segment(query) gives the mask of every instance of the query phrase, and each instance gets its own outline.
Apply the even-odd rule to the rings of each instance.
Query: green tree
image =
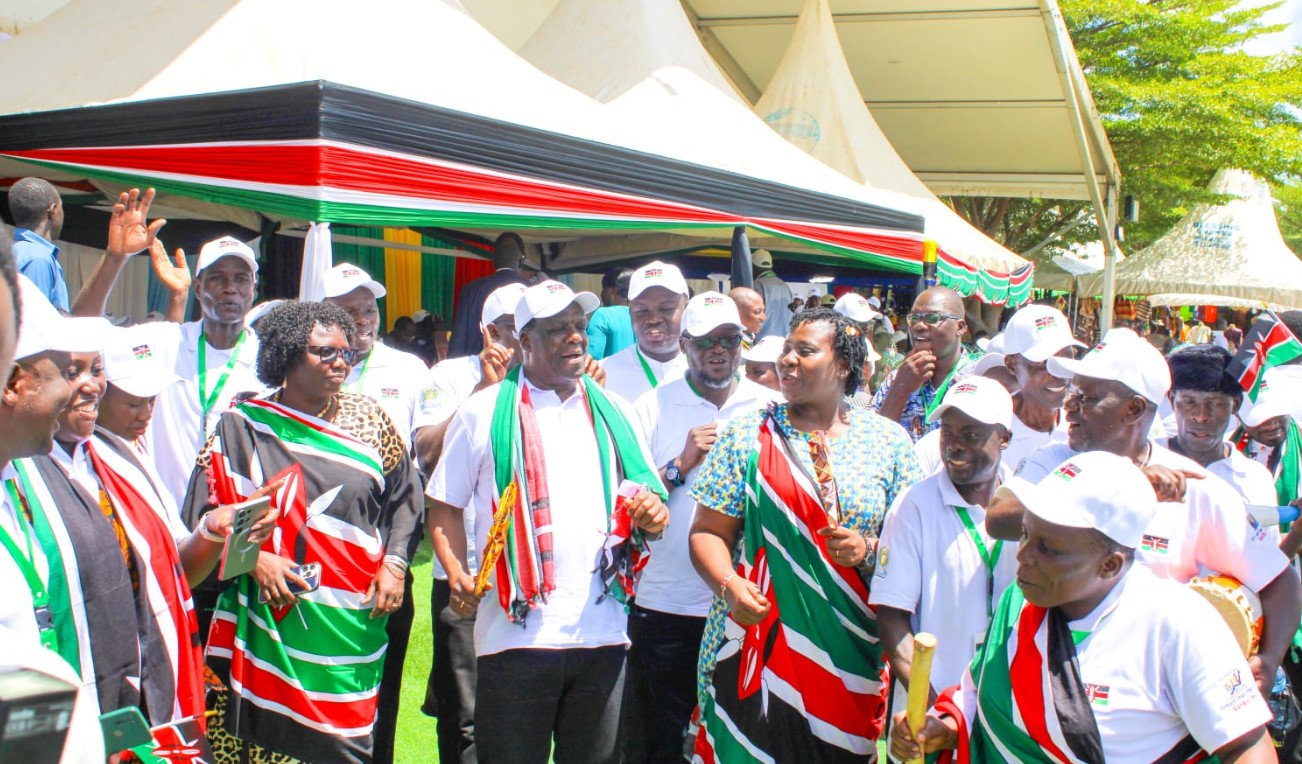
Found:
[[[1216,171],[1228,167],[1243,168],[1271,181],[1288,206],[1280,215],[1286,237],[1294,245],[1302,238],[1302,189],[1285,186],[1302,174],[1302,50],[1274,56],[1256,56],[1243,51],[1244,43],[1283,27],[1264,24],[1261,17],[1280,3],[1243,9],[1240,0],[1060,0],[1064,16],[1122,173],[1123,192],[1141,201],[1141,222],[1127,225],[1125,249],[1137,250],[1163,234],[1196,203],[1215,200],[1204,190]],[[1079,216],[1087,205],[1072,201],[956,197],[951,200],[958,213],[1014,251],[1024,251]],[[1063,237],[1068,242],[1098,238],[1092,220]]]

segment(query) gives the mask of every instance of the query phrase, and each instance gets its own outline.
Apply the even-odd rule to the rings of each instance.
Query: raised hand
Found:
[[[106,250],[110,255],[129,256],[150,248],[154,241],[158,232],[167,222],[161,219],[148,223],[148,213],[155,195],[154,189],[150,188],[143,193],[134,188],[127,192],[121,192],[111,214]]]
[[[174,257],[175,262],[169,259],[162,241],[155,237],[149,248],[149,253],[152,267],[160,282],[173,294],[185,294],[190,290],[192,283],[192,277],[186,261],[184,251],[179,248],[175,250]]]

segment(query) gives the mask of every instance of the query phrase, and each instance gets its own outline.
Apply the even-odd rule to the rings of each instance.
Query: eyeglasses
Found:
[[[331,364],[338,358],[342,358],[346,365],[353,366],[361,352],[352,348],[325,347],[323,346],[308,346],[307,351],[318,358],[321,363],[327,364]]]
[[[947,320],[960,320],[962,316],[951,314],[936,312],[926,312],[924,313],[909,313],[906,317],[908,324],[912,324],[923,323],[930,326],[935,326]]]
[[[726,349],[735,349],[741,346],[742,340],[741,335],[735,335],[712,338],[708,336],[700,337],[692,337],[689,335],[684,335],[696,349],[703,351],[707,351],[717,346],[721,346]]]

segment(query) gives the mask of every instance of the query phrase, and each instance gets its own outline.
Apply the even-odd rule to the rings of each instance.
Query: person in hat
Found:
[[[870,382],[876,372],[876,364],[882,359],[872,341],[875,329],[880,326],[881,315],[871,307],[864,297],[854,292],[849,292],[839,298],[827,294],[823,300],[823,307],[830,307],[853,322],[863,333],[866,349],[866,363],[860,388],[847,398],[851,406],[867,410],[873,410],[872,401],[873,397]]]
[[[628,695],[624,711],[624,762],[669,762],[681,760],[685,730],[696,702],[696,670],[701,640],[714,593],[694,574],[689,552],[689,532],[697,505],[690,492],[702,464],[721,429],[736,415],[750,413],[782,398],[779,393],[738,376],[744,326],[734,301],[716,291],[693,296],[684,312],[680,342],[688,367],[685,377],[662,384],[638,399],[634,407],[669,495],[668,508],[675,520],[662,540],[651,542],[651,556],[637,583],[635,603],[629,613]]]
[[[633,270],[626,268],[618,267],[609,270],[602,276],[602,305],[592,315],[588,325],[589,345],[589,354],[599,361],[636,343],[629,306],[629,292]]]
[[[1013,396],[1014,411],[1009,448],[1004,455],[1014,470],[1023,458],[1045,444],[1067,441],[1067,425],[1061,409],[1067,388],[1066,382],[1050,373],[1046,367],[1050,357],[1074,358],[1076,353],[1086,347],[1072,335],[1068,319],[1061,311],[1049,306],[1030,304],[1017,310],[1009,320],[1001,336],[1005,367],[1015,378],[1018,392]]]
[[[957,749],[957,762],[1106,762],[1113,764],[1196,761],[1211,753],[1223,762],[1275,762],[1274,750],[1264,727],[1272,713],[1252,685],[1251,672],[1231,634],[1215,610],[1197,594],[1133,561],[1159,506],[1150,483],[1128,457],[1102,452],[1081,452],[1054,466],[1051,477],[1039,484],[1019,483],[1013,489],[1025,508],[1025,527],[1017,552],[1017,585],[1004,591],[987,636],[958,686],[941,695],[916,738],[910,731],[903,711],[894,717],[890,753],[902,761],[940,750]],[[938,640],[938,655],[952,647]]]
[[[743,334],[743,350],[751,349],[758,340],[758,336],[766,318],[766,310],[763,296],[754,289],[746,287],[735,287],[728,292],[728,296],[736,303],[742,323],[745,327]]]
[[[769,336],[785,337],[790,329],[789,325],[794,312],[792,308],[793,296],[790,287],[774,273],[772,254],[762,249],[752,252],[752,266],[754,278],[754,288],[762,297],[766,313],[765,319],[758,333],[758,338]]]
[[[1184,583],[1207,570],[1232,577],[1260,595],[1265,622],[1258,654],[1249,659],[1257,682],[1267,694],[1302,613],[1302,588],[1277,540],[1247,514],[1243,500],[1229,485],[1191,461],[1152,441],[1148,435],[1160,401],[1167,396],[1171,383],[1170,368],[1159,352],[1130,329],[1114,328],[1081,360],[1050,356],[1049,372],[1071,382],[1063,405],[1068,427],[1068,442],[1044,445],[1023,459],[1011,481],[1038,483],[1075,453],[1098,450],[1124,456],[1141,466],[1155,485],[1163,504],[1138,543],[1137,558],[1160,576]],[[987,527],[994,537],[1013,541],[1021,537],[1023,510],[1013,497],[996,496],[987,513]]]
[[[513,283],[527,284],[528,279],[520,271],[526,248],[521,236],[512,232],[505,232],[497,237],[494,243],[492,257],[494,273],[472,281],[461,288],[453,315],[451,333],[445,358],[453,358],[476,355],[483,347],[483,338],[478,326],[478,319],[488,295],[500,287]]]
[[[890,374],[874,394],[873,405],[883,417],[901,422],[914,441],[939,426],[939,422],[929,423],[928,415],[940,403],[950,385],[970,374],[972,361],[961,340],[967,328],[962,297],[947,287],[932,287],[919,294],[907,319],[909,335],[913,348],[901,365]]]
[[[143,464],[153,473],[153,451],[148,433],[158,395],[182,380],[163,361],[150,342],[150,329],[130,326],[111,333],[103,353],[104,373],[107,385],[99,404],[97,425],[139,454]],[[168,494],[175,505],[178,497]]]
[[[997,381],[973,376],[957,385],[931,415],[942,423],[939,432],[943,469],[907,490],[885,518],[877,554],[877,564],[868,602],[877,607],[878,629],[891,666],[891,676],[901,682],[892,706],[902,708],[903,692],[911,676],[913,634],[923,632],[934,634],[942,648],[935,653],[930,682],[936,693],[958,683],[974,653],[984,639],[994,607],[1015,576],[1014,552],[1002,541],[991,538],[985,530],[985,510],[996,488],[1012,471],[1002,459],[1011,438],[1013,400]]]
[[[778,377],[777,362],[782,353],[784,338],[772,336],[761,339],[752,347],[742,351],[742,359],[744,363],[745,375],[749,380],[780,393],[780,385]]]
[[[522,359],[498,384],[474,394],[454,415],[440,459],[428,486],[434,552],[448,573],[453,612],[476,616],[477,686],[474,713],[476,754],[483,761],[542,761],[553,751],[556,760],[618,762],[627,633],[625,605],[649,539],[657,538],[668,525],[667,493],[628,407],[585,375],[587,316],[600,304],[597,296],[547,280],[522,293],[513,313]],[[501,550],[496,563],[480,559],[490,569],[490,588],[478,589],[467,556],[467,509],[473,511],[474,548],[482,555]],[[502,502],[504,528],[495,517]],[[637,487],[626,491],[621,480]]]
[[[1293,415],[1294,397],[1292,393],[1292,381],[1271,369],[1266,372],[1255,403],[1245,395],[1236,412],[1240,425],[1230,436],[1231,443],[1244,455],[1266,467],[1273,481],[1277,503],[1288,504],[1298,499],[1302,492],[1302,436]]]
[[[643,394],[661,384],[682,377],[687,365],[679,344],[683,312],[691,292],[678,267],[659,261],[654,261],[634,271],[629,288],[630,311],[636,343],[602,360],[601,364],[606,373],[606,388],[628,401],[635,401]]]
[[[1006,366],[1003,351],[1004,337],[1002,333],[988,340],[983,340],[985,353],[973,363],[970,378],[981,377],[997,382],[1012,396],[1017,392],[1016,379]],[[915,442],[915,451],[924,474],[932,476],[943,469],[940,440],[941,430],[934,429]],[[1011,459],[1005,449],[1001,462],[1012,470],[1021,458]]]

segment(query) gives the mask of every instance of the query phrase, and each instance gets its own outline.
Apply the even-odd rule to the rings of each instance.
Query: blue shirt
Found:
[[[62,267],[58,259],[59,248],[31,230],[17,227],[14,232],[14,245],[12,251],[19,272],[32,281],[47,297],[55,307],[65,312],[70,310],[69,294]]]
[[[624,305],[598,308],[590,317],[587,332],[589,341],[588,352],[597,361],[621,351],[635,342],[629,306]]]

